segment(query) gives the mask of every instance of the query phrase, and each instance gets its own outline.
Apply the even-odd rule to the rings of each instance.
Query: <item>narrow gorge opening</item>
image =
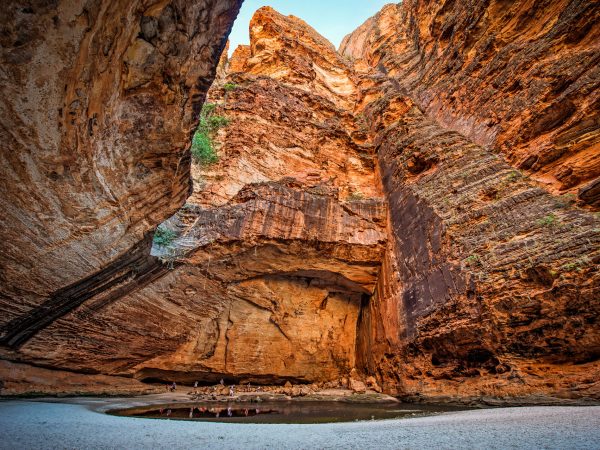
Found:
[[[223,53],[191,142],[193,191],[183,208],[156,229],[151,254],[177,273],[193,267],[197,278],[191,287],[174,275],[171,290],[186,290],[187,300],[212,310],[202,323],[212,323],[195,334],[195,350],[186,343],[182,373],[165,366],[144,366],[134,377],[147,380],[166,378],[182,382],[224,379],[265,384],[335,382],[356,370],[358,318],[374,291],[385,247],[387,208],[376,172],[376,164],[363,119],[359,125],[354,109],[358,96],[352,65],[324,38],[300,19],[282,15],[271,8],[260,8],[250,21],[250,44],[237,46],[228,58],[228,47]],[[206,292],[219,284],[218,292]]]

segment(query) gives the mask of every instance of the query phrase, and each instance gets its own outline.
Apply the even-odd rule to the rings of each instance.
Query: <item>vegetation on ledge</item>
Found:
[[[153,238],[153,244],[157,246],[162,248],[167,247],[175,240],[177,236],[175,232],[167,228],[160,224],[157,228]]]
[[[217,162],[218,158],[213,140],[214,134],[221,128],[229,125],[229,119],[223,116],[214,114],[216,106],[214,103],[207,103],[203,106],[198,127],[193,137],[191,149],[192,156],[195,162],[204,166],[208,166]]]

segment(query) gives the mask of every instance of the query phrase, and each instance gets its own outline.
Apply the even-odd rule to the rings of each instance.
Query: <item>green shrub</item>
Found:
[[[213,164],[219,160],[213,142],[212,135],[221,128],[229,125],[229,119],[223,116],[213,115],[217,105],[213,103],[205,103],[202,109],[198,127],[193,137],[191,149],[192,156],[195,162],[205,166]]]
[[[213,114],[215,110],[217,105],[214,103],[208,103],[208,102],[203,104],[201,112],[201,118],[209,117]]]
[[[556,224],[557,220],[556,216],[554,214],[550,214],[537,221],[538,226],[545,226],[547,227],[552,226]]]
[[[479,261],[479,256],[476,254],[472,254],[469,256],[464,260],[467,265],[472,266],[476,265]]]
[[[215,115],[213,115],[207,119],[207,124],[208,128],[212,131],[216,131],[221,128],[226,126],[230,123],[229,119],[223,116]]]
[[[167,247],[175,240],[177,236],[175,232],[167,228],[162,225],[159,225],[156,230],[153,239],[153,244],[159,247]]]
[[[193,136],[191,151],[194,161],[202,165],[209,165],[218,162],[218,157],[214,148],[214,145],[208,133],[201,131],[199,128]]]
[[[515,170],[513,170],[508,174],[507,179],[510,182],[515,182],[521,178],[522,178],[522,174],[519,172]]]
[[[240,86],[234,83],[229,82],[223,85],[223,89],[227,92],[233,91],[237,89]]]
[[[561,265],[561,269],[565,271],[571,271],[575,270],[580,271],[591,263],[590,259],[588,257],[584,256],[562,266]]]

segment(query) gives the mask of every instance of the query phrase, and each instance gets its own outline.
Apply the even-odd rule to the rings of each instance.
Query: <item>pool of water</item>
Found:
[[[357,404],[338,402],[290,402],[264,402],[259,404],[231,403],[227,404],[203,403],[175,403],[108,411],[109,414],[121,416],[156,419],[227,422],[236,423],[292,423],[299,424],[345,422],[415,417],[435,414],[444,412],[469,409],[442,405],[420,405],[400,403],[372,404]]]

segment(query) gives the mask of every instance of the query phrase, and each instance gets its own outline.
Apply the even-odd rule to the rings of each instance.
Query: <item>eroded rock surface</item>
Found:
[[[75,120],[63,139],[75,136],[95,168],[81,173],[102,175],[97,184],[66,176],[102,193],[109,187],[116,199],[111,207],[91,208],[107,214],[105,224],[124,227],[130,243],[76,216],[66,229],[58,217],[55,232],[66,238],[66,247],[55,246],[52,232],[43,246],[58,253],[41,252],[37,269],[51,273],[34,295],[28,292],[27,273],[11,265],[0,304],[9,312],[3,330],[2,357],[76,372],[123,375],[140,379],[215,382],[221,379],[266,383],[334,381],[359,390],[370,388],[414,399],[468,400],[475,398],[600,398],[599,374],[600,224],[595,208],[598,200],[598,68],[597,4],[575,0],[556,2],[449,1],[423,2],[408,0],[399,5],[389,5],[344,40],[340,52],[301,20],[261,7],[250,24],[251,44],[235,50],[230,61],[201,45],[203,64],[163,48],[164,8],[151,8],[142,14],[124,49],[118,84],[125,99],[160,98],[166,106],[145,111],[139,126],[101,135],[95,127],[109,119]],[[187,183],[189,160],[185,145],[201,96],[208,84],[194,85],[180,97],[188,73],[214,73],[218,62],[217,78],[208,95],[216,113],[229,121],[213,135],[218,162],[192,165],[193,192]],[[134,151],[157,153],[146,177],[130,179],[138,160],[113,143],[127,138],[140,145]],[[170,6],[214,21],[216,29],[227,30],[231,12],[217,1],[207,15],[175,3]],[[147,231],[169,216],[164,226],[176,234],[170,243],[151,247]],[[128,125],[122,114],[132,114],[119,96],[94,103]],[[65,201],[87,192],[73,184],[53,184],[47,191]],[[72,244],[63,232],[85,223],[91,227],[84,246]],[[8,265],[32,238],[13,234],[15,247],[2,255]],[[183,57],[183,84],[159,75]],[[102,275],[80,262],[91,252]],[[118,179],[130,183],[117,189],[110,184]],[[69,259],[62,272],[56,255]],[[96,144],[111,156],[95,156]],[[186,205],[169,217],[190,193]],[[111,168],[112,179],[97,167]],[[60,276],[72,284],[51,281]],[[99,78],[110,76],[112,64]],[[27,294],[19,301],[17,287]]]
[[[105,292],[95,296],[80,307],[39,331],[20,348],[19,357],[38,364],[64,367],[72,370],[131,375],[141,379],[218,381],[221,377],[258,382],[276,382],[287,379],[305,382],[335,380],[355,367],[356,325],[361,306],[375,289],[386,236],[386,208],[376,176],[371,148],[352,139],[356,126],[351,110],[357,92],[350,67],[329,43],[299,19],[282,16],[270,8],[263,8],[253,17],[250,52],[237,51],[227,70],[223,60],[209,101],[217,104],[216,113],[225,115],[230,123],[214,137],[220,161],[212,166],[194,165],[195,191],[181,211],[166,224],[178,233],[175,241],[164,247],[154,246],[153,253],[164,261],[153,273],[152,279],[132,292],[121,292],[118,301]],[[299,34],[302,52],[289,47]],[[234,72],[237,63],[246,72]]]
[[[600,313],[598,295],[600,291],[598,219],[589,212],[563,204],[495,155],[455,132],[445,129],[424,114],[411,100],[396,91],[392,84],[385,97],[366,110],[378,129],[379,160],[390,209],[390,234],[393,238],[377,290],[361,328],[359,349],[368,372],[378,373],[386,389],[396,389],[399,394],[432,397],[514,396],[551,393],[560,396],[598,396],[598,386],[593,375],[598,373],[599,332],[596,320]],[[393,111],[391,123],[379,122],[375,117],[386,117],[386,109]]]
[[[574,198],[554,195],[597,177],[597,83],[597,39],[587,26],[599,13],[589,3],[563,2],[544,9],[528,2],[478,2],[474,5],[450,1],[427,3],[409,1],[387,7],[344,40],[340,52],[354,58],[362,92],[358,111],[370,125],[390,214],[390,240],[376,294],[361,317],[357,354],[364,370],[377,375],[385,390],[413,398],[464,399],[488,396],[511,397],[545,394],[566,397],[599,397],[598,375],[600,292],[600,229],[597,215],[573,206]],[[542,120],[546,110],[565,115],[558,120]],[[578,182],[562,184],[560,174],[569,171]],[[524,158],[536,159],[535,165],[523,164]],[[531,178],[519,168],[534,172]],[[594,205],[579,199],[582,206]]]
[[[1,94],[2,138],[0,199],[2,210],[2,237],[0,297],[0,339],[9,346],[18,346],[47,324],[44,317],[58,318],[94,295],[116,288],[126,279],[137,278],[155,269],[153,262],[146,259],[154,226],[173,214],[185,201],[191,188],[190,175],[189,140],[228,34],[241,2],[237,0],[159,1],[106,1],[9,2],[0,12],[3,74],[0,84]],[[145,257],[131,258],[141,252]]]
[[[360,61],[362,68],[375,67],[397,81],[419,107],[443,126],[461,132],[475,142],[501,152],[513,167],[524,170],[553,193],[577,195],[581,203],[598,208],[598,180],[600,176],[600,65],[600,31],[596,25],[600,15],[597,4],[583,0],[543,1],[523,0],[518,1],[488,0],[469,2],[446,0],[428,2],[409,0],[397,5],[389,5],[344,40],[339,52]]]

